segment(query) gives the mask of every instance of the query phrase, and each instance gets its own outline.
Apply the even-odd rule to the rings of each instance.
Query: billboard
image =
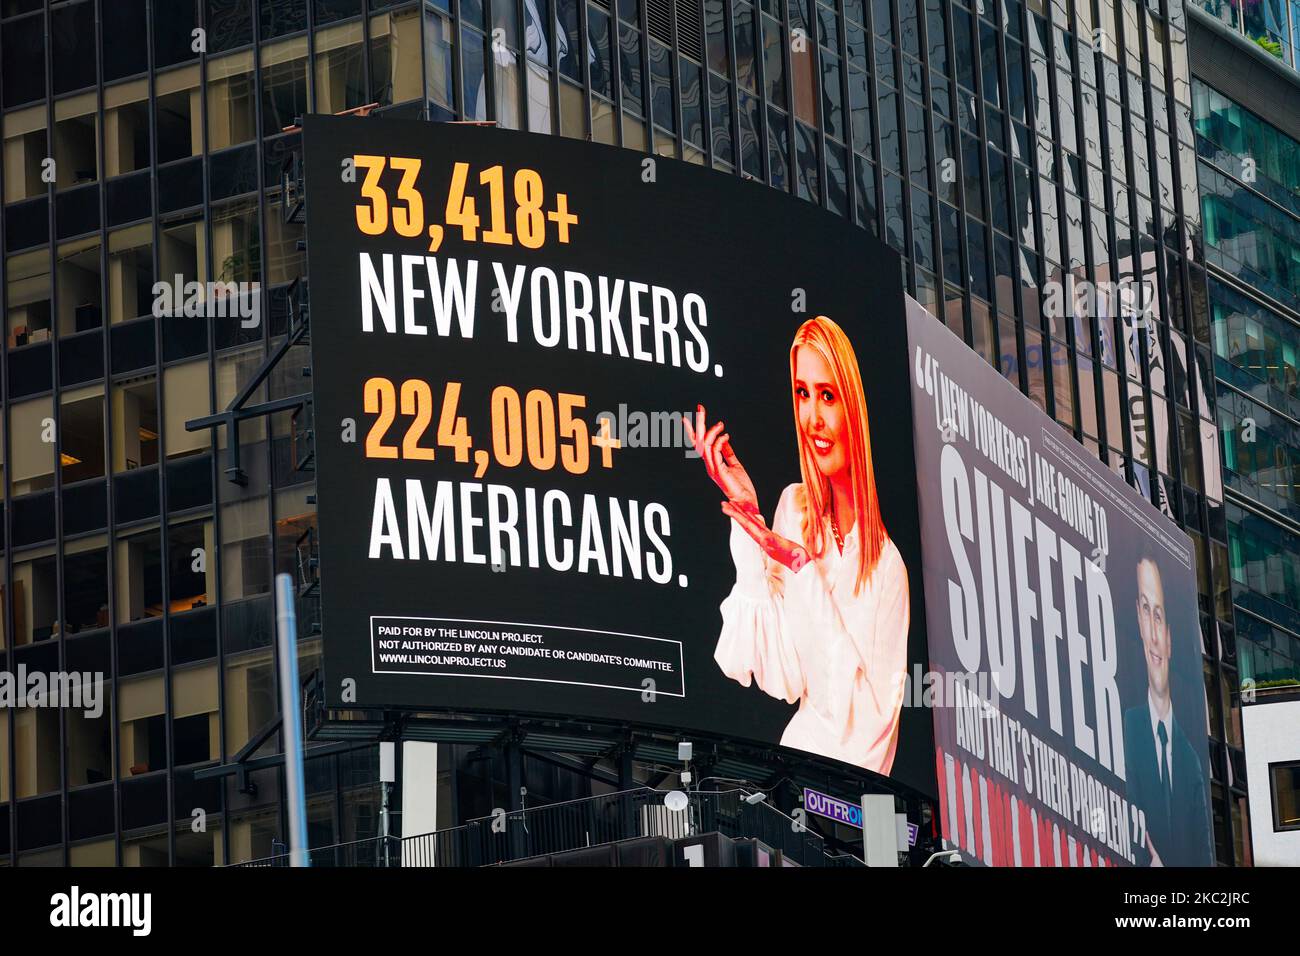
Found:
[[[930,714],[902,706],[906,672],[924,661],[924,619],[904,315],[898,257],[841,218],[757,184],[674,161],[586,143],[468,126],[311,116],[304,128],[325,678],[331,706],[442,709],[601,720],[789,747],[890,776],[930,794],[934,787]]]
[[[909,346],[931,672],[908,691],[933,709],[942,834],[971,858],[995,866],[1212,865],[1214,857],[1208,794],[1208,734],[1193,553],[1189,539],[913,301],[908,302]]]

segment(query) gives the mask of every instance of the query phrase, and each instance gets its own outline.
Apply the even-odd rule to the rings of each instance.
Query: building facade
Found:
[[[1300,737],[1292,699],[1300,684],[1300,581],[1296,556],[1300,554],[1300,487],[1296,480],[1300,454],[1300,406],[1297,402],[1297,350],[1300,346],[1300,73],[1194,10],[1192,40],[1193,98],[1219,422],[1222,443],[1230,575],[1232,583],[1242,722],[1251,790],[1252,843],[1258,864],[1295,863],[1295,776],[1291,769],[1300,759]]]
[[[304,113],[364,109],[425,120],[475,120],[672,156],[764,182],[855,221],[901,252],[907,290],[1109,467],[1188,531],[1197,555],[1217,856],[1224,865],[1251,862],[1239,687],[1245,672],[1230,550],[1242,505],[1225,491],[1211,270],[1218,269],[1198,188],[1196,97],[1184,0],[207,0],[0,0],[3,129],[4,647],[10,668],[103,672],[109,701],[99,716],[57,709],[0,712],[0,861],[12,863],[228,863],[268,854],[285,832],[277,768],[258,770],[256,791],[200,772],[237,757],[275,754],[278,737],[259,734],[277,715],[270,588],[275,571],[298,572],[315,524],[311,472],[298,469],[292,412],[241,424],[242,481],[228,475],[229,428],[188,431],[184,423],[225,408],[244,391],[267,401],[308,392],[306,346],[297,344],[264,382],[254,376],[288,332],[290,284],[305,272],[301,227],[286,224],[280,172]],[[307,764],[313,845],[373,834],[379,800],[374,746],[319,748]],[[490,812],[507,776],[491,753],[444,745],[439,820]],[[209,282],[254,284],[269,305],[263,321],[179,315],[157,296],[155,283],[181,283],[209,302]],[[1059,307],[1067,284],[1150,289],[1149,320],[1109,305]],[[531,763],[530,793],[576,795],[591,784],[558,765]],[[320,656],[307,604],[299,647],[304,674]]]

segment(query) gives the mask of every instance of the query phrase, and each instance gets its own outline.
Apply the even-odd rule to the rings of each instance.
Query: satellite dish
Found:
[[[679,790],[674,790],[667,793],[664,798],[664,804],[667,809],[674,812],[679,812],[686,809],[688,805],[688,798],[686,794]]]

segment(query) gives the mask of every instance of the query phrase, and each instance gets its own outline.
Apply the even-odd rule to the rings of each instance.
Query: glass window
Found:
[[[60,777],[60,760],[62,748],[60,738],[60,708],[22,708],[14,712],[14,743],[16,771],[16,795],[19,799],[57,791],[61,788]]]
[[[102,386],[90,386],[82,389],[64,390],[61,394],[59,427],[61,432],[60,451],[63,484],[95,478],[102,478],[105,474],[104,431],[104,395]]]
[[[1292,763],[1269,763],[1269,782],[1273,797],[1273,830],[1300,830],[1300,762]]]
[[[172,677],[172,728],[173,762],[177,767],[220,759],[219,697],[216,663],[209,663],[175,670]]]
[[[420,29],[419,8],[414,8],[373,16],[370,21],[371,51],[372,96],[381,106],[421,99],[422,81],[420,49]]]
[[[641,54],[641,35],[638,30],[625,24],[620,24],[620,67],[621,85],[624,109],[638,116],[642,115],[644,108],[643,100],[644,94]]]
[[[9,407],[9,429],[12,493],[15,497],[53,487],[55,438],[52,398],[46,397],[13,403]]]
[[[155,83],[158,163],[164,163],[200,154],[203,147],[202,113],[200,99],[198,66],[193,66],[158,74]]]
[[[340,113],[366,104],[366,80],[364,68],[364,36],[362,22],[352,22],[317,31],[315,37],[315,96],[314,111],[320,113]]]
[[[112,466],[115,473],[158,464],[158,442],[160,433],[157,410],[156,375],[148,375],[128,382],[114,385],[112,397],[113,417],[113,445]]]
[[[0,63],[3,67],[2,80],[3,106],[7,108],[42,99],[45,95],[45,29],[43,12],[33,16],[7,21],[0,33]]]
[[[62,337],[101,327],[103,318],[101,284],[101,248],[96,237],[63,244],[59,247],[56,268],[58,295],[58,335]]]
[[[431,102],[448,110],[454,109],[454,79],[453,32],[450,19],[426,9],[425,38],[425,55],[428,72],[427,97]]]
[[[50,41],[55,95],[93,86],[96,82],[97,50],[95,40],[95,3],[91,0],[83,0],[77,3],[52,8],[50,16]]]
[[[98,136],[96,97],[94,93],[85,94],[56,102],[53,149],[56,166],[56,185],[59,190],[97,181],[99,177]]]
[[[5,183],[4,202],[8,203],[48,193],[48,186],[42,179],[46,160],[49,155],[45,110],[43,105],[9,113],[4,116],[4,165]]]
[[[610,17],[594,5],[588,7],[588,27],[590,43],[589,67],[592,91],[609,99],[613,96],[610,65]]]
[[[208,61],[208,146],[210,150],[217,150],[254,139],[253,56],[251,50]]]
[[[167,763],[166,750],[166,720],[164,684],[162,674],[143,675],[119,680],[118,715],[120,730],[120,772],[123,777],[135,776],[166,768]]]
[[[52,328],[51,293],[48,252],[42,249],[9,257],[6,269],[7,295],[7,334],[11,348],[49,340]]]
[[[309,110],[309,83],[307,63],[307,41],[305,36],[261,48],[262,86],[262,123],[264,136],[272,136],[297,123]]]
[[[465,120],[480,121],[486,120],[488,116],[488,98],[485,65],[487,61],[487,41],[483,34],[465,25],[461,32],[463,75],[462,89],[463,105],[463,116]]]
[[[169,460],[210,449],[210,430],[186,431],[185,422],[209,414],[209,373],[206,361],[195,361],[165,368],[164,375],[165,450]]]

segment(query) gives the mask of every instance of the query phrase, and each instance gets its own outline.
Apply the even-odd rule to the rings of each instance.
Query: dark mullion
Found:
[[[619,15],[617,0],[611,0],[610,11],[610,30],[609,34],[610,52],[609,64],[611,85],[610,90],[615,126],[615,143],[622,148],[627,148],[624,138],[622,73],[623,52],[621,43],[622,29],[622,22]]]
[[[712,104],[711,87],[712,83],[709,56],[709,40],[708,19],[703,0],[689,0],[697,6],[701,31],[701,39],[702,43],[700,93],[701,100],[700,107],[704,143],[703,150],[705,168],[714,169],[714,147],[712,133]],[[616,0],[611,1],[616,6]]]
[[[1021,81],[1024,86],[1024,128],[1030,139],[1030,155],[1023,157],[1023,163],[1030,172],[1029,200],[1034,210],[1030,224],[1034,230],[1034,257],[1038,264],[1033,278],[1038,292],[1037,309],[1032,319],[1040,330],[1043,326],[1043,204],[1039,194],[1039,132],[1037,128],[1037,99],[1034,93],[1034,44],[1032,37],[1034,22],[1027,3],[1021,3]],[[1032,321],[1019,275],[1014,286],[1019,308],[1015,322],[1015,369],[1022,395],[1030,394],[1030,371],[1026,362],[1027,351],[1024,342],[1024,328]],[[1009,198],[1015,202],[1019,193],[1015,176],[1015,157],[1008,151]],[[1021,230],[1016,222],[1013,250],[1018,266],[1024,257]],[[1011,139],[1008,145],[1015,140],[1014,119],[1011,123]]]
[[[9,793],[5,802],[8,808],[9,866],[16,863],[16,767],[14,719],[10,715],[6,720],[7,756],[4,768],[9,784]],[[3,494],[4,512],[2,517],[4,538],[2,551],[5,557],[3,580],[6,594],[13,595],[13,561],[11,467],[0,478],[0,494]],[[0,440],[5,462],[12,462],[11,449],[11,430],[9,426],[8,412],[11,405],[8,392],[8,337],[7,332],[0,340],[0,407],[0,421],[4,426]],[[15,649],[13,601],[9,600],[0,617],[0,626],[4,627],[3,650],[7,666],[14,666]],[[7,276],[5,281],[0,283],[0,315],[7,315]],[[7,248],[5,216],[0,215],[0,250]],[[5,179],[4,163],[0,163],[0,203],[3,202]],[[3,45],[0,43],[0,72],[3,67]],[[47,145],[51,140],[52,132],[47,130]],[[4,29],[0,25],[0,36]]]
[[[258,264],[259,286],[259,302],[262,306],[261,331],[263,360],[270,354],[271,336],[267,273],[267,210],[264,162],[259,161],[257,169],[257,220],[259,232],[260,260]],[[268,473],[265,486],[272,575],[271,592],[274,597],[275,527],[273,453],[272,449],[274,432],[272,418],[263,418],[266,437],[265,459]],[[306,69],[308,95],[307,112],[313,112],[316,106],[315,71],[315,24],[314,3],[307,4],[308,50]],[[262,110],[263,78],[260,54],[256,62],[256,89],[255,132],[258,157],[265,156],[265,142]],[[284,773],[277,773],[280,806],[277,814],[281,835],[287,846],[289,834],[285,800]],[[272,641],[272,657],[277,706],[280,699],[281,666],[278,641]],[[282,754],[287,751],[283,723],[277,735]],[[230,442],[241,442],[240,429],[237,424],[226,439]],[[269,380],[258,387],[255,395],[266,395],[269,390]],[[460,50],[459,28],[455,31],[454,50]],[[297,643],[295,634],[292,648],[296,655]],[[209,242],[209,258],[213,245]],[[456,83],[460,74],[457,66]]]
[[[1104,194],[1101,198],[1101,206],[1105,212],[1107,240],[1107,258],[1108,280],[1114,282],[1118,274],[1118,238],[1114,205],[1114,176],[1109,161],[1110,150],[1109,101],[1106,91],[1105,71],[1108,62],[1104,48],[1094,54],[1095,63],[1099,148],[1103,165],[1102,176]],[[1103,462],[1108,460],[1106,436],[1104,375],[1101,342],[1101,323],[1099,317],[1093,315],[1088,324],[1092,369],[1093,400],[1097,412],[1099,456]],[[1092,259],[1091,241],[1089,239],[1087,253],[1095,277],[1102,264]],[[1093,14],[1094,30],[1101,25],[1100,10],[1095,0],[1093,0]],[[1082,435],[1082,415],[1080,415],[1080,432]],[[1082,389],[1076,390],[1081,401]]]
[[[853,118],[849,80],[851,69],[848,52],[847,37],[849,19],[845,7],[844,0],[837,0],[836,18],[839,31],[837,52],[840,62],[840,74],[839,78],[842,125],[841,135],[846,156],[845,185],[846,217],[850,223],[856,224],[856,200],[857,196],[856,165],[853,137]],[[869,1],[864,0],[864,10]],[[871,28],[864,27],[868,34]]]
[[[1130,236],[1129,258],[1134,278],[1138,277],[1141,264],[1141,230],[1138,217],[1137,194],[1138,171],[1135,163],[1132,132],[1133,120],[1130,105],[1130,73],[1127,67],[1127,38],[1121,14],[1117,13],[1117,42],[1122,56],[1118,57],[1121,112],[1124,130],[1124,145],[1129,172],[1127,193]],[[1123,390],[1120,397],[1120,416],[1126,481],[1136,488],[1132,457],[1132,430],[1128,412],[1127,391],[1129,380],[1127,372],[1127,337],[1122,315],[1114,329],[1116,370]],[[1139,17],[1139,45],[1144,31]],[[1146,189],[1150,190],[1149,169]]]
[[[946,323],[946,305],[943,257],[941,203],[938,186],[939,172],[937,164],[933,162],[936,139],[936,125],[933,106],[934,96],[929,58],[929,18],[924,0],[917,0],[918,45],[925,58],[921,63],[923,124],[931,161],[927,163],[931,212],[931,254],[936,265],[934,270],[940,307],[944,312],[942,319]],[[953,109],[954,97],[960,98],[960,88],[956,82],[954,32],[951,22],[952,12],[950,3],[941,7],[945,35],[944,40],[948,53],[949,73],[944,76],[949,84],[949,112],[954,118],[949,121],[954,133],[954,164],[957,172],[958,248],[964,276],[970,278],[969,254],[966,242],[964,167],[961,126],[957,110]],[[963,281],[963,335],[967,343],[972,343],[972,314],[968,284]],[[905,110],[906,92],[901,92]],[[910,169],[907,177],[910,191]]]
[[[827,181],[826,158],[826,113],[823,92],[823,74],[822,49],[820,41],[820,12],[817,0],[807,0],[809,9],[808,40],[812,53],[812,87],[813,105],[816,115],[816,121],[813,128],[813,142],[818,151],[815,157],[818,180],[818,189],[813,201],[825,209],[829,195],[829,185]]]
[[[984,146],[983,188],[986,194],[988,253],[993,270],[991,294],[993,347],[997,355],[996,369],[1002,374],[1001,359],[1003,352],[1001,316],[1006,305],[1011,306],[1008,310],[1013,316],[1021,314],[1018,283],[1013,281],[1010,293],[1011,303],[1003,302],[997,287],[997,244],[999,236],[993,214],[994,198],[992,193],[989,166],[989,144],[986,139]],[[1006,47],[1007,38],[1002,27],[1005,11],[1004,0],[997,0],[992,19],[997,26],[995,36],[998,80],[1000,88],[1000,106],[1003,141],[1007,149],[1001,151],[1005,175],[1005,202],[1014,196],[1014,160],[1011,147],[1015,135],[1011,113],[1010,76]],[[1010,209],[1003,209],[1010,223]]]
[[[787,132],[785,156],[787,176],[786,192],[797,197],[799,176],[796,122],[796,100],[794,86],[793,34],[790,7],[797,0],[778,0],[782,13],[779,25],[783,41],[781,53],[784,66],[784,82],[786,106],[785,124]]]
[[[743,162],[743,147],[741,139],[741,117],[739,103],[740,87],[738,57],[735,42],[735,25],[734,0],[724,0],[724,20],[727,34],[726,41],[729,53],[728,72],[729,87],[728,92],[728,103],[731,119],[732,160],[735,173],[743,180],[747,177]]]
[[[100,125],[97,154],[102,186],[99,205],[101,246],[101,347],[104,389],[104,424],[106,519],[105,537],[106,541],[107,597],[110,651],[110,686],[114,689],[107,711],[112,726],[110,758],[112,765],[115,821],[120,802],[118,713],[115,690],[118,682],[116,652],[116,586],[118,571],[116,563],[115,510],[112,461],[114,447],[113,408],[109,310],[104,307],[110,298],[108,261],[110,229],[107,212],[107,179],[105,138],[102,126],[104,117],[103,98],[104,82],[102,58],[98,55],[103,49],[103,0],[96,0],[96,80],[97,102]],[[119,845],[118,832],[113,837],[115,848]]]
[[[464,75],[463,50],[463,23],[460,13],[460,0],[455,0],[453,11],[449,16],[451,27],[451,56],[453,65],[452,92],[452,110],[457,119],[468,120],[463,79]],[[314,43],[313,48],[309,49],[309,63],[314,63]],[[312,4],[308,3],[309,25],[313,17]],[[424,10],[424,0],[420,0],[422,15]],[[314,35],[314,27],[309,27],[309,35]]]
[[[903,234],[901,255],[903,268],[906,274],[907,293],[916,292],[915,263],[911,253],[913,246],[913,229],[911,221],[911,196],[909,168],[909,154],[906,131],[906,93],[903,78],[903,52],[901,18],[897,3],[891,3],[891,24],[893,40],[891,54],[894,61],[894,74],[898,84],[895,91],[898,105],[895,117],[899,146],[899,176],[902,186],[902,218]],[[885,198],[882,191],[881,204],[883,215]],[[942,283],[938,292],[942,302]],[[883,180],[883,160],[881,164]]]
[[[876,36],[874,24],[875,12],[873,0],[864,0],[864,16],[867,22],[863,25],[865,33],[865,55],[867,63],[869,111],[872,141],[871,145],[872,171],[876,197],[876,236],[885,243],[884,176],[881,147],[880,95],[876,57]]]
[[[1083,72],[1082,65],[1085,56],[1093,57],[1093,73],[1096,78],[1096,55],[1092,45],[1092,36],[1082,37],[1078,33],[1079,19],[1075,6],[1091,3],[1091,0],[1073,0],[1071,22],[1074,39],[1075,60],[1071,88],[1075,136],[1080,164],[1080,180],[1076,185],[1081,208],[1080,229],[1085,277],[1092,281],[1096,281],[1096,271],[1092,248],[1092,207],[1090,201],[1089,167],[1087,144],[1087,120],[1083,97]],[[1077,380],[1077,369],[1067,368],[1064,372],[1074,412],[1075,423],[1070,430],[1077,440],[1082,436],[1082,418]],[[1068,362],[1072,367],[1078,353],[1073,302],[1069,304],[1063,323]],[[1062,210],[1062,222],[1068,244],[1069,225],[1064,204]],[[1053,416],[1059,422],[1059,418],[1055,413],[1055,383],[1053,382],[1052,398]],[[1052,368],[1053,380],[1058,371],[1046,360],[1043,365]],[[1087,321],[1089,330],[1094,323],[1089,315]],[[1064,177],[1060,177],[1062,190],[1064,200]],[[1049,334],[1048,355],[1051,351],[1051,340]],[[1103,95],[1094,88],[1094,96]],[[1068,259],[1068,252],[1061,258]],[[1091,22],[1097,23],[1094,15]]]
[[[58,650],[59,669],[66,672],[66,635],[64,597],[64,554],[62,508],[62,483],[61,387],[58,358],[60,349],[58,266],[57,199],[58,190],[57,161],[55,181],[49,184],[47,214],[49,226],[50,299],[52,329],[50,354],[51,374],[51,416],[55,426],[53,460],[56,566],[56,619],[59,623]],[[52,157],[54,152],[56,120],[51,38],[51,12],[47,6],[44,12],[46,111],[48,127],[47,143]],[[64,866],[68,865],[67,756],[66,714],[60,708],[59,721],[60,752],[59,756],[60,810],[62,840],[61,855]],[[97,182],[102,189],[102,168]]]

